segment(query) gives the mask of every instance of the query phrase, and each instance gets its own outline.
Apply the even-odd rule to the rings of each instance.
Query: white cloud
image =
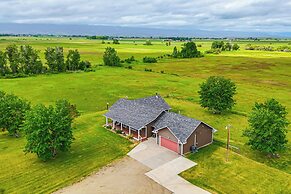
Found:
[[[0,0],[0,23],[9,23],[13,22],[20,23],[43,23],[66,24],[90,24],[95,25],[99,24],[106,25],[137,26],[141,26],[167,28],[195,28],[213,30],[217,29],[240,30],[246,30],[261,29],[267,31],[291,31],[291,0],[285,0],[206,0],[202,1],[188,0],[121,0],[117,1],[113,0],[48,0],[44,1],[34,0]]]

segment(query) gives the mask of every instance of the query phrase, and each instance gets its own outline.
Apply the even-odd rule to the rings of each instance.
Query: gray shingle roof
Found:
[[[154,125],[155,129],[156,130],[167,127],[170,128],[170,129],[174,134],[182,143],[186,143],[187,139],[199,125],[202,122],[198,120],[197,120],[171,112],[164,112],[155,123]]]
[[[143,127],[149,123],[155,120],[163,111],[171,109],[170,108],[168,104],[167,104],[161,96],[157,95],[158,96],[152,96],[150,97],[133,100],[121,99],[111,106],[109,110],[105,115],[105,116],[115,120],[131,127],[135,129],[139,129]]]

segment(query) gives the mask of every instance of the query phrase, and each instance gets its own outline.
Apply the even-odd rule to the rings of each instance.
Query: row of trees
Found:
[[[233,44],[229,43],[231,42],[226,42],[226,43],[223,41],[214,41],[213,43],[212,41],[211,49],[220,49],[221,51],[225,51],[238,50],[240,48],[238,44],[237,43]]]
[[[3,131],[7,131],[9,135],[12,135],[18,137],[20,133],[26,135],[27,143],[25,147],[25,153],[34,153],[43,160],[47,160],[55,157],[59,151],[68,151],[73,140],[72,123],[74,118],[78,116],[78,112],[75,105],[71,105],[67,100],[60,100],[55,103],[55,106],[51,106],[47,107],[41,104],[34,107],[31,107],[30,103],[12,94],[7,94],[4,92],[0,91],[0,128]]]
[[[50,48],[52,47],[47,48],[44,52],[47,66],[44,66],[39,56],[39,51],[28,45],[21,46],[19,47],[15,45],[9,45],[4,52],[0,50],[0,76],[5,76],[11,74],[15,75],[20,74],[37,74],[49,72],[62,72],[69,71],[84,70],[91,67],[90,62],[86,61],[81,61],[80,54],[78,50],[69,50],[67,57],[65,62],[63,47],[58,47]]]
[[[287,52],[291,52],[291,47],[286,45],[282,46],[280,46],[276,48],[272,46],[263,46],[255,45],[247,44],[245,48],[245,50],[253,50],[268,51],[272,51]]]
[[[255,103],[251,113],[248,118],[249,126],[244,132],[244,136],[248,137],[249,140],[248,143],[253,149],[273,155],[282,150],[286,147],[287,141],[286,136],[287,132],[287,127],[289,123],[287,119],[287,113],[286,108],[274,99],[270,99],[263,103]],[[199,102],[201,106],[209,110],[214,113],[221,113],[232,109],[235,104],[234,96],[236,93],[236,87],[235,83],[228,79],[221,77],[212,76],[200,85],[200,90],[198,91],[200,98]]]
[[[202,57],[202,56],[201,52],[197,50],[197,47],[195,43],[193,42],[189,42],[185,43],[182,47],[180,52],[175,45],[172,53],[172,57],[175,58],[191,58]]]

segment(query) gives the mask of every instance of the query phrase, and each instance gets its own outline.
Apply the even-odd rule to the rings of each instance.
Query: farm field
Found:
[[[125,155],[130,148],[130,142],[105,130],[101,127],[104,122],[102,114],[106,108],[106,103],[112,104],[118,99],[124,97],[135,98],[152,95],[156,93],[160,93],[172,107],[174,111],[178,111],[188,116],[205,121],[218,130],[215,136],[216,143],[196,154],[191,154],[187,156],[199,165],[181,174],[185,178],[194,184],[215,193],[233,193],[238,185],[240,193],[289,193],[291,182],[291,135],[289,126],[288,141],[288,149],[280,154],[281,158],[271,159],[246,147],[246,138],[242,136],[242,132],[247,126],[247,116],[255,102],[262,102],[268,98],[275,98],[287,107],[289,113],[288,118],[291,122],[291,53],[260,51],[247,51],[243,49],[247,41],[237,42],[241,47],[241,51],[224,52],[218,55],[207,55],[203,58],[191,59],[176,59],[164,58],[153,64],[145,64],[141,62],[144,56],[159,56],[171,53],[174,46],[180,47],[182,42],[174,42],[171,46],[167,46],[159,40],[153,40],[151,46],[143,45],[146,40],[122,40],[120,45],[102,44],[100,40],[90,40],[79,38],[43,38],[3,37],[0,41],[0,50],[4,50],[7,45],[14,43],[19,45],[28,44],[40,50],[42,58],[44,49],[50,46],[62,46],[66,49],[78,49],[83,60],[89,60],[95,67],[95,72],[84,72],[44,75],[25,78],[9,79],[0,79],[0,90],[13,93],[30,101],[34,105],[38,103],[51,104],[57,99],[64,98],[76,104],[82,115],[75,121],[75,139],[71,151],[50,162],[42,163],[32,154],[25,155],[22,151],[25,144],[24,137],[17,139],[8,136],[4,133],[0,133],[0,148],[1,152],[0,161],[0,188],[9,193],[50,192],[69,184],[94,171],[114,160]],[[197,92],[200,84],[210,75],[221,75],[232,79],[237,85],[236,104],[232,112],[220,115],[213,115],[198,105],[199,100]],[[109,46],[116,48],[119,56],[123,59],[133,56],[139,61],[129,65],[134,69],[127,69],[123,67],[113,68],[101,66],[104,49]],[[232,124],[231,145],[236,146],[240,149],[238,153],[231,153],[230,162],[225,162],[225,153],[226,131],[224,127],[228,124]],[[259,44],[276,46],[287,45],[289,41],[250,42],[255,45]],[[200,41],[194,41],[202,46],[199,50],[204,51],[210,49],[211,41]],[[109,146],[109,141],[116,142]],[[35,180],[39,176],[44,178]],[[145,71],[145,68],[153,71]]]

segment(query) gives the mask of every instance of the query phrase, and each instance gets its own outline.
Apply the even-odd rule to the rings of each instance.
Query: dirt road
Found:
[[[171,192],[165,188],[155,182],[146,176],[145,173],[151,170],[151,169],[142,164],[135,160],[127,156],[121,160],[113,163],[109,166],[105,167],[99,171],[95,174],[90,176],[79,182],[56,192],[56,194],[94,194],[157,194],[170,194]]]

